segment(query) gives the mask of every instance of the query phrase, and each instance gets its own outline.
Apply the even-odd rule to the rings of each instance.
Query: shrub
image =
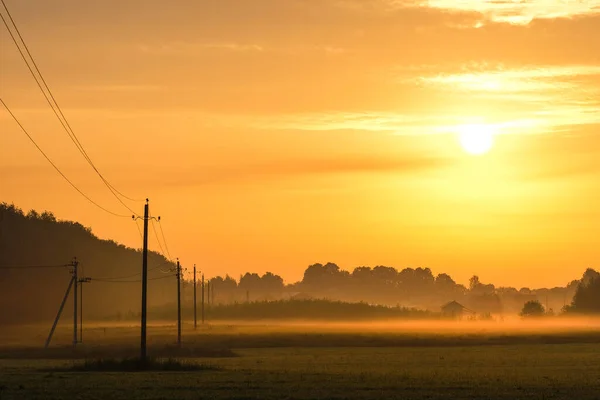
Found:
[[[523,317],[539,317],[544,315],[545,311],[544,307],[540,302],[536,300],[532,300],[525,303],[522,310],[520,314]]]

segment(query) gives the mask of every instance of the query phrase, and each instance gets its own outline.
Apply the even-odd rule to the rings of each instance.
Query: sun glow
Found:
[[[493,126],[482,124],[475,124],[471,125],[461,125],[458,130],[460,143],[463,149],[468,153],[474,155],[481,155],[487,153],[493,147],[495,130]]]

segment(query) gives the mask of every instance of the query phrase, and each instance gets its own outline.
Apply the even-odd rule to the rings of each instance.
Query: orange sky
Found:
[[[476,272],[485,283],[531,287],[563,285],[597,263],[600,247],[596,233],[600,211],[600,53],[600,1],[564,1],[536,0],[523,3],[481,1],[301,0],[141,1],[5,0],[64,113],[97,166],[118,190],[135,197],[150,197],[152,214],[161,215],[171,254],[190,267],[194,262],[209,275],[273,271],[289,281],[297,281],[310,263],[333,261],[347,270],[358,266],[431,267],[434,273],[447,272],[463,284]],[[0,113],[0,201],[13,202],[24,209],[52,210],[59,218],[78,220],[102,236],[139,248],[139,234],[131,219],[111,217],[87,202],[55,173],[4,111]],[[50,110],[3,27],[0,31],[0,95],[30,132],[67,175],[97,202],[119,213],[130,213],[114,199],[76,150]],[[463,152],[456,137],[462,124],[492,125],[497,133],[492,151],[476,158]],[[144,204],[130,204],[141,212]],[[151,247],[159,249],[152,235]]]

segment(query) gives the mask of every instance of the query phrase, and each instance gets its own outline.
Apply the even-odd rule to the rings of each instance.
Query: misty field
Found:
[[[358,326],[339,324],[320,328],[315,325],[298,324],[286,326],[248,326],[226,325],[201,329],[196,334],[186,325],[182,351],[173,347],[174,327],[152,327],[150,345],[151,353],[163,357],[179,356],[206,366],[206,370],[190,372],[65,372],[65,368],[81,364],[86,357],[128,356],[127,350],[135,350],[138,329],[131,327],[90,328],[83,336],[89,339],[75,354],[68,346],[69,329],[61,327],[55,347],[44,353],[30,342],[26,345],[8,344],[0,350],[0,399],[220,399],[300,399],[323,398],[346,399],[373,399],[396,398],[419,399],[445,398],[452,399],[597,399],[600,392],[600,335],[595,327],[584,323],[577,329],[540,327],[502,328],[481,325],[403,326],[384,331],[370,325]],[[4,331],[8,343],[15,332]],[[30,327],[23,336],[31,335],[37,329]]]

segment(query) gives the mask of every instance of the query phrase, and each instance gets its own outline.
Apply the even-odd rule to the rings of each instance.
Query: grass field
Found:
[[[0,350],[0,400],[13,399],[307,399],[323,398],[344,399],[383,399],[387,398],[432,399],[600,399],[600,333],[595,326],[584,325],[577,329],[534,329],[508,330],[476,325],[469,326],[455,325],[435,330],[408,326],[386,331],[337,325],[319,328],[304,326],[244,326],[224,325],[202,330],[194,335],[188,326],[185,332],[184,350],[179,354],[173,346],[173,327],[153,327],[150,348],[157,355],[203,356],[189,359],[214,368],[190,372],[64,372],[64,368],[82,362],[81,358],[95,353],[100,355],[121,354],[126,349],[136,350],[138,329],[125,327],[95,328],[83,333],[90,339],[76,354],[60,345],[68,342],[69,330],[63,327],[59,332],[56,346],[49,355],[33,347],[9,345]]]

